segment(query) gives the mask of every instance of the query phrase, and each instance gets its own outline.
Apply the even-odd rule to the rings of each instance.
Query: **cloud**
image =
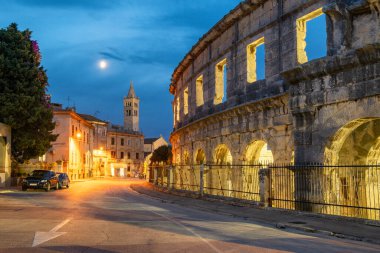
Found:
[[[116,49],[112,48],[107,48],[107,51],[102,51],[98,53],[103,56],[107,59],[111,59],[124,62],[125,60]]]

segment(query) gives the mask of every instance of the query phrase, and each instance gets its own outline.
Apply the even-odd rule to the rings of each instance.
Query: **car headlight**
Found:
[[[48,181],[46,180],[41,180],[41,183],[46,183]]]

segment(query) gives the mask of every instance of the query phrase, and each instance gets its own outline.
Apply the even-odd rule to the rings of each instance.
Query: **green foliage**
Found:
[[[167,146],[165,145],[156,149],[153,153],[151,159],[150,157],[151,164],[156,163],[160,163],[162,162],[166,164],[171,164],[172,158],[172,150],[171,146]]]
[[[12,159],[16,162],[22,163],[27,160],[43,155],[51,146],[51,142],[56,140],[57,136],[52,134],[55,124],[52,120],[53,114],[46,91],[48,85],[46,73],[42,66],[40,66],[40,56],[37,43],[30,39],[31,33],[29,30],[19,31],[16,24],[12,23],[7,29],[0,29],[0,122],[10,125],[12,129]]]

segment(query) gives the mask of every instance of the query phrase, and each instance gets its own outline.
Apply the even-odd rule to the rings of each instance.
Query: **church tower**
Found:
[[[136,96],[133,85],[133,82],[131,81],[129,90],[128,94],[124,99],[124,128],[128,130],[137,131],[139,131],[139,98]]]

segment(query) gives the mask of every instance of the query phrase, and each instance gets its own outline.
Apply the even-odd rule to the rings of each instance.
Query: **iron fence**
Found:
[[[380,220],[380,165],[341,165],[337,166],[329,165],[313,165],[283,166],[272,165],[270,169],[270,178],[271,182],[270,195],[270,206],[280,208],[292,209],[304,211],[369,219]]]
[[[187,165],[155,166],[156,179],[155,183],[160,186],[180,190],[188,191],[215,196],[234,198],[259,202],[271,207],[345,216],[370,219],[380,220],[380,165],[328,165],[312,164],[304,165],[282,164],[223,165],[205,164],[207,165]],[[267,171],[266,176],[259,177],[260,171]]]

